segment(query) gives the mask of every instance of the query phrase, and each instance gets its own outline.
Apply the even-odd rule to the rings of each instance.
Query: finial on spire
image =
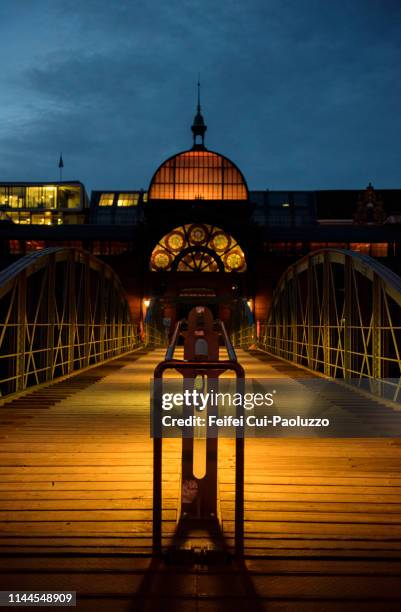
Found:
[[[204,148],[204,137],[207,127],[204,121],[203,117],[201,113],[200,94],[200,74],[198,74],[197,90],[197,110],[191,129],[193,133],[193,148]],[[197,137],[201,137],[201,143],[197,142]]]
[[[198,100],[197,109],[199,113],[201,109],[200,98],[200,90],[201,86],[200,81],[200,73],[198,73],[198,81],[197,85],[198,89]]]

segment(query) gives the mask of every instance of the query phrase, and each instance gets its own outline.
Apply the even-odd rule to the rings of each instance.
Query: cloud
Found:
[[[247,4],[236,0],[218,3],[207,0],[173,0],[166,2],[122,1],[113,4],[100,0],[58,0],[53,2],[40,0],[36,3],[1,3],[9,22],[2,32],[3,56],[8,58],[0,78],[2,113],[0,128],[0,172],[3,179],[46,177],[61,149],[66,159],[65,175],[71,172],[90,187],[146,187],[157,165],[167,156],[191,145],[190,124],[194,113],[197,72],[201,72],[203,109],[208,126],[207,145],[233,158],[241,166],[251,188],[282,188],[359,187],[372,177],[381,187],[399,185],[400,142],[394,135],[401,126],[398,107],[401,90],[401,61],[399,51],[401,5],[395,1],[354,0],[321,4],[318,0],[251,1]]]

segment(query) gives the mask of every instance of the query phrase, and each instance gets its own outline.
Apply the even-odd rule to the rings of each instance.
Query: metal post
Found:
[[[105,268],[103,264],[100,271],[99,294],[100,305],[99,328],[99,347],[97,356],[96,361],[104,361],[105,345],[105,328],[106,312],[105,303],[106,299],[105,290]]]
[[[153,554],[160,555],[162,548],[162,443],[161,432],[157,431],[153,431],[154,438],[153,441],[153,532],[152,536]],[[163,383],[162,376],[163,369],[155,373],[154,380],[154,387],[153,410],[158,410],[161,405],[162,399],[162,387]],[[155,416],[153,415],[153,423],[157,422]]]
[[[344,319],[343,324],[344,336],[343,338],[344,356],[343,360],[344,378],[350,378],[351,374],[351,351],[352,347],[351,336],[352,314],[352,261],[350,256],[346,255],[345,257],[344,272]]]
[[[312,262],[312,256],[308,257],[307,278],[307,328],[308,366],[310,369],[314,369],[314,359],[313,355],[314,347],[314,314],[313,310],[314,304],[314,270]]]
[[[68,255],[67,264],[68,290],[68,349],[67,353],[68,355],[67,372],[70,373],[74,370],[74,363],[75,349],[74,349],[76,329],[76,298],[75,275],[75,251],[71,249]]]
[[[298,313],[298,299],[297,282],[297,278],[293,270],[292,273],[292,279],[291,302],[291,315],[292,337],[292,359],[294,363],[298,363],[298,319],[297,321]]]
[[[282,328],[281,349],[281,356],[288,360],[288,351],[289,329],[289,302],[288,279],[287,275],[285,287],[283,292],[284,296],[283,300],[284,304],[281,313],[281,324]]]
[[[320,324],[324,326],[322,332],[323,346],[324,375],[331,376],[330,351],[330,301],[329,297],[330,283],[330,264],[329,255],[326,251],[324,254],[323,271],[323,286],[322,309],[322,314]]]
[[[244,427],[236,429],[236,448],[235,471],[235,552],[238,557],[242,556],[244,552],[244,479],[245,457],[245,450]],[[237,387],[236,391],[243,396],[244,392],[245,383],[244,376],[244,371],[237,380]],[[244,410],[242,405],[237,407],[237,418],[244,416]]]
[[[381,379],[382,371],[382,344],[381,340],[382,336],[382,282],[378,275],[374,272],[373,277],[373,297],[372,322],[373,326],[372,333],[372,372],[374,379],[378,380]]]
[[[18,281],[17,308],[17,319],[16,342],[16,363],[15,372],[16,376],[15,385],[15,391],[19,391],[25,389],[25,354],[26,332],[27,315],[26,308],[26,286],[27,280],[25,270],[20,273]]]
[[[123,343],[122,337],[123,333],[122,316],[122,309],[120,299],[117,299],[115,303],[115,312],[116,330],[117,338],[116,347],[116,351],[119,355],[122,351],[122,341]],[[132,348],[132,346],[129,347]]]
[[[47,317],[46,340],[47,344],[46,359],[46,380],[49,381],[53,379],[54,365],[54,356],[55,352],[54,350],[55,328],[56,311],[55,278],[56,267],[55,258],[55,254],[50,254],[47,269]]]
[[[109,344],[108,353],[108,357],[114,356],[119,353],[117,352],[116,331],[116,304],[117,304],[115,288],[113,283],[111,279],[112,284],[111,289],[112,289],[110,297],[110,318],[107,329],[108,333],[108,340]]]
[[[90,336],[91,326],[93,323],[90,318],[91,314],[90,301],[90,256],[87,252],[84,257],[83,281],[84,301],[84,311],[82,320],[84,324],[83,335],[84,355],[83,353],[83,366],[88,368],[90,361]]]

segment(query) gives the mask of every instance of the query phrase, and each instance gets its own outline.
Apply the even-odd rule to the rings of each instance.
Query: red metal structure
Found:
[[[210,310],[203,306],[197,306],[191,310],[187,321],[183,320],[177,324],[171,343],[166,352],[165,360],[157,365],[154,372],[154,407],[161,406],[163,391],[163,375],[166,370],[173,369],[183,376],[183,390],[193,390],[196,378],[200,376],[207,382],[209,389],[217,390],[219,376],[228,370],[233,371],[236,375],[236,392],[244,393],[244,370],[237,360],[235,352],[222,322],[213,320],[213,316]],[[185,522],[187,531],[189,524],[217,524],[217,481],[218,439],[217,432],[206,425],[206,467],[201,477],[194,474],[195,445],[196,441],[193,435],[182,438],[182,452],[181,467],[182,471],[179,525]],[[244,449],[244,433],[242,427],[236,427],[235,497],[235,549],[237,556],[243,553]],[[162,549],[162,438],[159,431],[154,438],[153,477],[153,554],[160,554]],[[180,337],[184,339],[184,359],[175,359],[174,354]],[[227,351],[228,359],[219,360],[219,347],[221,340]],[[183,418],[193,413],[193,406],[183,407]],[[243,408],[241,404],[237,409],[237,417],[243,416]],[[218,409],[214,407],[208,407],[209,415]]]

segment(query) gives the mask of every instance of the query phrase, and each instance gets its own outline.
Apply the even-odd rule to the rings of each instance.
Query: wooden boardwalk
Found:
[[[244,565],[210,568],[172,568],[151,560],[152,444],[149,434],[149,383],[154,365],[163,358],[163,351],[137,352],[31,393],[0,408],[0,589],[73,589],[79,593],[79,610],[212,610],[241,609],[306,612],[359,609],[371,611],[401,610],[401,439],[254,439],[246,441],[245,488],[245,538],[247,559]],[[165,545],[175,530],[179,481],[180,440],[164,440],[163,524]],[[229,546],[233,543],[234,485],[234,441],[225,439],[219,445],[219,493],[224,532]],[[306,373],[280,361],[239,351],[239,358],[249,377],[300,377]]]

